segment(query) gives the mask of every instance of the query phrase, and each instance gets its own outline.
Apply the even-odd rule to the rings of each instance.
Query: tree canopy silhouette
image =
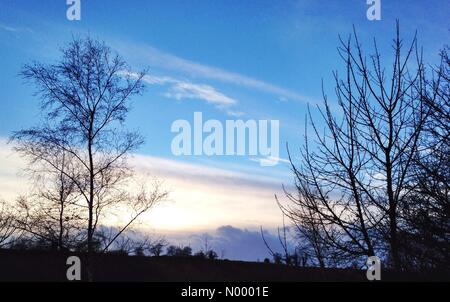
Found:
[[[418,174],[417,160],[425,154],[446,154],[448,161],[448,150],[436,145],[424,145],[425,137],[434,137],[442,143],[442,137],[449,137],[448,120],[444,120],[441,115],[448,116],[448,80],[442,74],[443,70],[440,66],[434,81],[430,81],[431,76],[426,70],[416,38],[405,48],[397,22],[396,36],[393,42],[393,63],[385,65],[374,40],[374,53],[368,57],[364,52],[355,29],[353,36],[341,41],[338,51],[345,68],[345,75],[334,72],[336,108],[331,106],[328,96],[323,92],[324,106],[318,108],[324,129],[314,119],[312,113],[308,112],[304,144],[300,151],[300,163],[288,150],[296,188],[295,192],[286,191],[287,203],[277,199],[279,206],[297,228],[301,239],[305,242],[320,265],[324,266],[324,258],[331,265],[350,265],[355,262],[364,265],[366,257],[376,255],[384,259],[393,268],[399,270],[411,267],[407,255],[410,246],[404,239],[408,220],[415,220],[406,209],[417,208],[424,204],[423,199],[418,203],[412,199],[413,193],[424,187],[437,189],[434,194],[442,195],[440,203],[446,205],[440,221],[448,225],[448,188],[426,185],[431,180],[435,180],[439,173],[422,169],[422,175]],[[439,202],[428,199],[430,203],[427,210],[437,206]],[[449,245],[448,232],[440,242]],[[313,140],[308,133],[308,126],[312,127]],[[436,128],[434,123],[442,123],[447,126]],[[422,161],[422,168],[433,167]],[[430,134],[431,129],[436,129],[440,134]],[[448,171],[448,165],[444,164],[443,169]]]
[[[63,219],[71,215],[64,212],[67,199],[76,198],[69,203],[76,206],[76,210],[72,209],[87,220],[85,227],[86,233],[86,248],[89,254],[94,251],[94,235],[100,220],[106,209],[125,203],[131,209],[132,215],[129,222],[111,239],[114,240],[138,217],[167,196],[167,192],[161,190],[158,182],[149,190],[145,185],[132,187],[130,180],[133,175],[133,169],[126,163],[130,153],[134,151],[143,143],[143,139],[139,133],[127,130],[124,124],[130,108],[130,98],[143,92],[144,87],[142,80],[144,73],[131,73],[128,65],[104,43],[88,37],[73,40],[61,50],[62,56],[58,62],[49,65],[38,63],[25,65],[20,74],[37,87],[37,95],[40,96],[43,119],[39,126],[15,132],[12,138],[15,143],[15,149],[29,160],[29,169],[38,174],[51,172],[57,176],[55,194],[48,194],[44,196],[47,200],[54,200],[59,207],[59,217]],[[59,230],[59,234],[64,232],[62,224]]]

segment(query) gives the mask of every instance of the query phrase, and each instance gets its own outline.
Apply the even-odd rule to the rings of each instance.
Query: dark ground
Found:
[[[263,263],[220,260],[207,260],[195,258],[155,257],[144,257],[108,254],[94,255],[94,281],[147,281],[151,282],[220,281],[277,281],[298,282],[321,281],[367,281],[365,271],[345,269],[296,268],[287,266]],[[60,253],[43,251],[22,251],[0,250],[0,281],[37,281],[41,282],[54,281],[66,281],[66,271],[69,266],[66,262],[67,257],[77,254]],[[445,274],[397,274],[382,271],[382,281],[429,281],[450,280],[450,276]],[[83,276],[82,280],[86,280],[86,269],[82,266]],[[85,261],[85,255],[78,255],[83,265]]]

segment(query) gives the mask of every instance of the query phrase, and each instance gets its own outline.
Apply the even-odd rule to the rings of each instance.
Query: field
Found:
[[[345,269],[298,268],[266,263],[233,261],[223,260],[209,260],[193,258],[161,257],[150,257],[103,254],[93,256],[94,281],[105,282],[129,281],[148,282],[249,282],[257,281],[262,282],[280,282],[351,281],[358,282],[367,281],[365,271],[359,270]],[[67,257],[74,254],[39,251],[20,251],[0,250],[0,281],[30,281],[49,282],[53,281],[60,282],[66,281],[66,270],[70,266],[66,264]],[[449,276],[444,274],[399,274],[384,272],[381,280],[388,281],[428,281],[449,280]],[[86,269],[82,264],[82,280],[86,280]],[[83,263],[86,255],[78,255]]]

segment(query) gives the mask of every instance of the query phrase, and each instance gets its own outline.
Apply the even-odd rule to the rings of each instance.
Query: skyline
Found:
[[[33,61],[52,63],[59,57],[58,48],[75,36],[90,35],[103,41],[125,58],[135,72],[147,68],[146,89],[142,96],[135,97],[126,124],[131,129],[138,129],[147,141],[131,161],[140,174],[161,177],[171,194],[171,201],[154,209],[144,217],[142,227],[164,234],[207,233],[228,225],[254,233],[261,226],[272,231],[283,222],[273,194],[282,193],[282,185],[292,186],[292,177],[286,159],[285,143],[296,151],[302,142],[307,104],[313,106],[322,102],[321,83],[334,105],[332,70],[342,71],[343,65],[336,50],[339,33],[344,37],[351,33],[354,24],[367,53],[371,48],[371,39],[376,36],[381,54],[388,54],[395,28],[395,20],[399,19],[406,45],[418,29],[418,44],[423,46],[425,63],[437,63],[439,51],[449,36],[446,14],[450,6],[444,1],[434,1],[424,10],[417,0],[404,5],[399,1],[383,1],[382,21],[367,21],[365,1],[331,1],[318,3],[314,1],[288,1],[282,5],[275,1],[247,2],[239,6],[227,3],[201,1],[194,7],[182,2],[168,4],[142,1],[132,5],[109,0],[107,7],[101,3],[82,1],[82,21],[67,21],[65,1],[43,4],[38,1],[20,1],[0,0],[0,53],[3,69],[0,79],[1,98],[0,109],[1,198],[12,199],[22,187],[23,176],[18,174],[22,165],[18,159],[9,153],[5,141],[13,131],[35,125],[38,119],[38,99],[33,96],[33,86],[24,84],[17,74],[23,64]],[[178,119],[193,121],[194,112],[202,112],[206,119],[280,120],[280,160],[278,165],[263,167],[251,156],[175,156],[170,149],[175,134],[171,132],[171,124]],[[387,56],[386,67],[391,62]]]

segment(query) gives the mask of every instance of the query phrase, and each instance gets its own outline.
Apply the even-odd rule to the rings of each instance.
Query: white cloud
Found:
[[[192,77],[213,80],[236,85],[275,95],[279,98],[304,102],[316,102],[309,98],[291,90],[237,73],[206,65],[191,61],[162,51],[147,45],[140,45],[129,43],[125,45],[119,43],[115,47],[123,53],[130,53],[134,56],[138,56],[143,59],[146,65],[184,73]]]
[[[162,179],[166,188],[171,192],[171,202],[160,206],[150,213],[146,219],[149,227],[165,230],[200,230],[230,224],[240,227],[256,227],[261,225],[272,227],[280,224],[280,212],[274,200],[274,193],[282,194],[282,179],[249,172],[239,172],[198,164],[186,163],[168,159],[137,155],[132,162],[140,174],[147,174],[156,176]]]
[[[146,74],[143,79],[147,84],[154,85],[158,85],[173,84],[179,82],[179,81],[171,77],[167,76],[157,76],[149,74]],[[135,76],[138,74],[132,73],[127,73],[133,76]]]
[[[187,99],[197,99],[204,100],[209,103],[220,106],[228,106],[233,105],[237,103],[237,101],[225,95],[218,91],[213,87],[208,85],[200,84],[195,84],[188,82],[176,82],[165,95],[166,97],[170,98],[174,98],[178,100]]]
[[[21,175],[21,171],[25,168],[25,163],[23,159],[11,150],[11,146],[7,144],[5,139],[0,138],[0,199],[8,201],[13,201],[19,195],[26,193],[26,189],[30,184],[27,178]]]
[[[278,157],[272,156],[268,156],[266,157],[261,158],[255,157],[249,159],[252,161],[257,162],[264,166],[271,166],[275,165],[280,162],[282,163],[289,164],[290,164],[290,161],[286,159]]]
[[[151,229],[158,233],[164,233],[178,231],[189,231],[210,230],[222,225],[232,224],[237,227],[246,228],[252,228],[260,226],[273,227],[280,224],[280,212],[274,200],[274,193],[281,193],[281,186],[282,182],[279,178],[262,175],[255,172],[248,171],[242,172],[213,167],[201,164],[187,163],[171,159],[141,155],[135,155],[129,162],[135,167],[139,177],[151,181],[155,176],[163,181],[163,185],[170,193],[170,200],[156,207],[142,217],[140,227],[143,231]],[[25,176],[20,174],[25,165],[25,161],[12,151],[10,146],[5,144],[4,140],[0,139],[0,197],[8,201],[14,201],[18,195],[29,193],[30,185]],[[123,219],[114,217],[104,223],[108,225],[123,224],[125,218],[125,212]]]
[[[246,113],[242,111],[227,110],[226,112],[227,114],[228,115],[232,117],[238,118],[246,115]]]
[[[262,261],[266,258],[271,258],[268,248],[265,245],[259,228],[251,229],[237,227],[229,225],[225,225],[214,229],[208,230],[204,232],[169,234],[166,237],[170,244],[185,246],[190,246],[194,252],[204,249],[206,237],[208,241],[208,248],[214,250],[221,257],[232,260],[254,261],[258,260]],[[269,231],[264,228],[264,237],[271,249],[276,252],[281,252],[283,250],[275,230]],[[287,241],[290,249],[296,246],[290,235]]]
[[[0,29],[5,31],[14,33],[25,32],[29,32],[29,33],[33,32],[30,28],[26,27],[16,27],[3,24],[0,24]]]
[[[194,83],[189,81],[181,80],[168,76],[159,76],[148,74],[143,77],[143,81],[150,85],[169,85],[168,91],[163,94],[166,97],[175,99],[179,101],[186,99],[192,99],[204,101],[215,106],[219,109],[225,111],[225,113],[231,116],[238,116],[235,114],[239,114],[243,115],[245,113],[235,111],[228,109],[232,106],[237,105],[238,101],[222,93],[210,85]],[[122,73],[137,77],[137,73],[127,72]]]

